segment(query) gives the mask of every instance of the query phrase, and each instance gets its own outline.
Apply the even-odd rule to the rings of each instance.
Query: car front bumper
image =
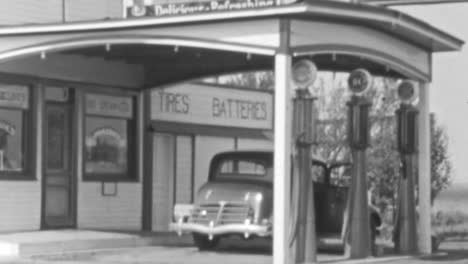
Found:
[[[259,225],[247,223],[241,224],[231,224],[215,225],[211,223],[210,225],[204,225],[195,223],[185,222],[179,222],[175,223],[170,223],[170,230],[176,232],[180,235],[183,233],[195,233],[204,234],[210,237],[221,235],[234,234],[238,234],[243,235],[246,239],[253,235],[263,237],[272,236],[272,229],[271,225]]]

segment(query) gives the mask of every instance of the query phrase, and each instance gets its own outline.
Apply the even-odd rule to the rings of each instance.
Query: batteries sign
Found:
[[[348,80],[348,86],[351,92],[356,95],[361,94],[365,91],[370,88],[372,81],[372,77],[370,73],[367,70],[363,69],[356,69],[350,73]]]

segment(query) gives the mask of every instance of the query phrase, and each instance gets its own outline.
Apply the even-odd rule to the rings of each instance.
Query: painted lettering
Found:
[[[180,93],[174,93],[163,91],[159,91],[160,105],[160,111],[163,112],[172,113],[187,114],[190,110],[190,99],[189,95]]]
[[[258,101],[235,99],[223,99],[215,97],[212,100],[212,116],[217,117],[233,119],[254,120],[267,120],[267,103],[262,101]]]

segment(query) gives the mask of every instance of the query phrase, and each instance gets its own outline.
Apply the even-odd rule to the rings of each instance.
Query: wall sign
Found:
[[[69,98],[69,90],[68,88],[58,87],[46,87],[45,90],[45,99],[49,101],[62,102],[67,102]]]
[[[28,87],[24,86],[14,85],[8,85],[2,84],[0,87],[0,107],[7,107],[25,109],[29,109],[29,91]]]
[[[198,13],[216,11],[223,11],[247,9],[266,7],[274,6],[276,1],[277,0],[197,0],[176,1],[152,0],[126,0],[124,6],[125,10],[124,12],[126,17],[162,16],[171,15],[180,15]]]
[[[126,118],[133,118],[133,112],[132,97],[127,97],[113,96],[98,94],[86,94],[86,113],[91,114],[103,116],[117,117]]]
[[[209,85],[189,83],[185,83],[180,85],[159,89],[152,90],[151,116],[152,120],[208,125],[257,129],[263,129],[267,130],[272,129],[273,105],[273,99],[272,94],[266,92],[224,88]]]

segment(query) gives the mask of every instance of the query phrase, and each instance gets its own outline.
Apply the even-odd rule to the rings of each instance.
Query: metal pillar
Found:
[[[371,256],[371,244],[370,219],[368,206],[366,164],[365,153],[368,145],[369,130],[368,123],[368,112],[371,104],[363,97],[357,96],[353,96],[348,104],[349,109],[348,116],[348,138],[351,148],[353,161],[352,170],[352,179],[349,198],[350,200],[348,213],[349,229],[346,233],[345,244],[345,255],[352,259],[359,258],[365,258]]]
[[[415,172],[414,174],[413,154],[402,154],[402,178],[400,179],[398,211],[397,235],[396,248],[399,253],[408,254],[415,254],[417,249],[416,238],[415,206],[414,183]]]
[[[417,249],[416,238],[416,225],[415,218],[416,214],[414,186],[415,175],[414,162],[414,156],[418,149],[417,142],[417,130],[418,111],[409,102],[411,97],[405,96],[414,90],[414,86],[407,82],[407,86],[403,83],[399,88],[400,98],[404,101],[395,112],[397,119],[397,143],[401,161],[401,176],[399,182],[399,188],[397,208],[397,219],[395,231],[395,248],[397,252],[407,254],[415,254]]]
[[[419,215],[418,216],[417,224],[419,228],[418,233],[418,249],[420,254],[429,254],[432,252],[431,237],[431,206],[430,201],[431,181],[430,158],[430,118],[429,111],[430,107],[429,102],[429,83],[420,83],[418,108],[419,112],[418,147],[419,152],[418,159],[418,166],[419,170],[418,181],[419,198],[418,211]]]
[[[311,149],[312,145],[316,140],[316,110],[314,106],[314,102],[316,98],[311,97],[308,89],[298,89],[296,92],[297,96],[294,100],[293,135],[297,149],[297,167],[298,171],[293,176],[293,181],[296,180],[298,185],[298,193],[293,195],[300,195],[297,203],[290,206],[296,206],[297,210],[297,223],[296,230],[293,230],[295,237],[295,243],[293,248],[295,249],[295,263],[302,263],[304,262],[311,263],[317,262],[316,251],[315,206],[314,201],[314,195],[312,176],[312,162]]]
[[[291,55],[279,53],[275,55],[275,84],[274,133],[274,198],[273,253],[273,264],[286,264],[290,263],[289,243],[289,228],[288,230],[290,191],[291,180],[290,176],[291,172],[291,122],[292,118],[291,113],[291,95],[290,84],[291,62],[292,62]]]
[[[306,207],[305,232],[305,249],[304,261],[307,263],[317,263],[317,243],[315,205],[314,188],[313,183],[311,163],[312,157],[310,147],[306,153],[304,158],[307,162],[307,166],[305,171],[307,177],[306,186],[308,186],[308,190],[305,196],[307,202]]]

